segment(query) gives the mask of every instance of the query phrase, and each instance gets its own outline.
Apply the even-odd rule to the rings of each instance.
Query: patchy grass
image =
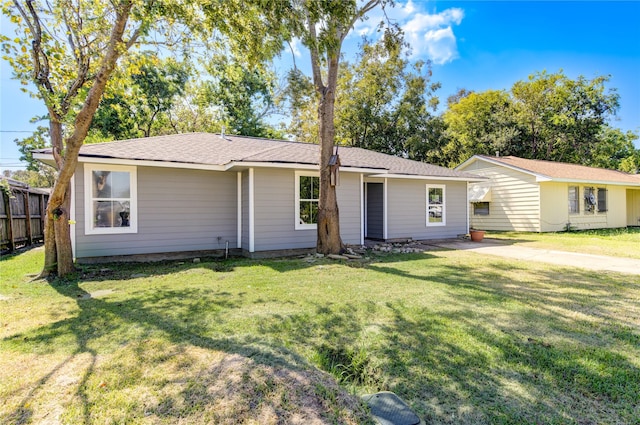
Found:
[[[0,287],[0,422],[13,423],[293,423],[367,423],[367,414],[356,395],[383,390],[395,391],[429,424],[557,423],[562,424],[640,424],[640,278],[607,272],[600,274],[533,263],[507,261],[462,251],[435,251],[419,254],[378,256],[355,264],[314,260],[234,260],[86,267],[71,281],[29,282],[28,274],[37,272],[43,252],[31,251],[2,259]]]
[[[590,254],[624,257],[640,259],[640,227],[628,228],[587,230],[579,231],[548,233],[502,232],[487,232],[486,237],[513,241],[525,246]]]

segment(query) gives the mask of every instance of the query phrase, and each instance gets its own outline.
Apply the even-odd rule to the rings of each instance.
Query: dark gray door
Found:
[[[384,239],[384,194],[383,183],[367,183],[367,189],[366,193],[367,197],[366,201],[367,211],[367,220],[366,237],[372,239]]]

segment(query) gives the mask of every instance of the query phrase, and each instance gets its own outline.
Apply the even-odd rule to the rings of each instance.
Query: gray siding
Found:
[[[103,256],[109,256],[219,249],[225,249],[225,242],[229,241],[229,248],[235,248],[237,244],[237,230],[236,173],[229,173],[194,170],[137,167],[138,215],[138,234],[84,235],[84,207],[83,168],[81,164],[75,174],[76,186],[76,258]]]
[[[404,238],[423,239],[451,238],[467,232],[467,219],[466,215],[467,203],[467,182],[413,180],[405,179],[388,179],[387,198],[388,205],[387,236],[390,239]],[[445,185],[446,219],[446,226],[426,226],[426,219],[426,185],[437,185]]]
[[[237,173],[148,167],[137,167],[138,219],[138,232],[134,234],[85,235],[84,211],[83,166],[79,165],[75,180],[76,220],[76,258],[224,249],[228,240],[230,248],[238,248]],[[295,230],[295,169],[255,168],[253,182],[254,252],[289,249],[315,248],[317,235],[316,229]],[[466,182],[432,182],[446,185],[446,226],[426,227],[426,184],[425,180],[388,179],[388,238],[410,237],[417,239],[452,237],[466,231],[466,218],[464,209],[466,201]],[[359,244],[362,238],[361,174],[343,172],[337,191],[340,214],[341,237],[345,244]],[[250,250],[250,227],[249,170],[242,172],[242,218],[241,241],[243,250]]]
[[[340,177],[340,184],[337,188],[337,196],[339,208],[340,220],[340,230],[342,241],[347,244],[360,244],[362,231],[361,222],[362,218],[361,199],[361,191],[360,174],[353,173],[341,172]]]
[[[317,236],[317,229],[295,230],[295,170],[262,168],[255,168],[255,251],[281,250],[292,249],[312,248],[316,246]],[[341,235],[343,242],[349,244],[358,244],[360,240],[360,184],[359,175],[352,173],[342,173],[340,177],[341,181],[337,191],[340,217]]]
[[[307,248],[314,247],[316,242],[316,230],[295,230],[295,183],[294,170],[280,169],[267,169],[257,168],[254,172],[254,185],[255,207],[254,212],[255,228],[254,235],[255,251],[281,250]]]

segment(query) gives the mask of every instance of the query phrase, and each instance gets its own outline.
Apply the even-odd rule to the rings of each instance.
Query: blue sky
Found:
[[[403,27],[412,46],[414,59],[430,59],[433,63],[433,81],[442,82],[442,88],[438,93],[442,103],[459,88],[477,91],[492,89],[509,89],[517,81],[527,79],[528,75],[545,70],[550,73],[562,70],[570,79],[581,75],[590,79],[599,75],[612,75],[608,87],[617,89],[621,97],[617,120],[611,124],[625,131],[630,130],[640,133],[640,1],[534,1],[396,1],[396,7],[387,14]],[[2,61],[0,80],[0,135],[1,139],[0,168],[17,168],[19,154],[13,140],[30,134],[17,132],[34,130],[29,118],[45,111],[39,101],[30,98],[19,90],[19,84],[12,79],[9,67]],[[347,57],[352,55],[362,34],[370,33],[381,18],[381,14],[373,14],[368,21],[358,24],[342,49]],[[295,62],[304,69],[309,58],[301,51]],[[13,35],[9,30],[3,17],[2,34]],[[285,50],[283,60],[288,55]]]

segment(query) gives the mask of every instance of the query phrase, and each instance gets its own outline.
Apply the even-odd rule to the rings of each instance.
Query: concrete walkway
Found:
[[[586,254],[527,247],[493,239],[486,238],[481,242],[473,242],[466,240],[451,240],[434,242],[432,245],[447,249],[468,250],[484,254],[516,259],[520,260],[541,262],[563,266],[569,266],[592,270],[609,271],[630,274],[640,275],[640,260],[636,259]]]

